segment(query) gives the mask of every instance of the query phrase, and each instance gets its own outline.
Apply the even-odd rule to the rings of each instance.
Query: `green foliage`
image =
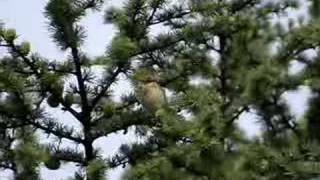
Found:
[[[113,116],[115,112],[116,109],[114,105],[112,104],[106,104],[103,108],[104,116],[107,118],[109,118]]]
[[[23,56],[27,56],[30,52],[31,49],[30,44],[29,42],[22,42],[20,46],[20,52],[21,52]]]
[[[267,90],[269,89],[273,89],[272,87],[276,86],[280,83],[276,81],[280,81],[282,71],[278,67],[278,66],[271,64],[265,64],[267,65],[262,65],[256,69],[252,70],[252,73],[249,72],[248,80],[248,84],[246,88],[245,93],[248,98],[251,98],[252,101],[259,101],[257,100],[262,99],[265,97],[270,97],[275,92],[269,91]]]
[[[313,18],[318,19],[320,15],[319,12],[320,14],[320,2],[316,0],[310,0],[311,4],[312,2],[310,9],[309,8],[310,14],[312,17]]]
[[[34,142],[31,141],[35,141],[37,140],[32,137],[32,135],[22,134],[24,135],[23,139],[27,139],[26,140],[19,143],[15,149],[14,154],[15,160],[17,163],[17,174],[16,179],[20,180],[21,179],[30,179],[30,180],[34,179],[38,179],[39,174],[38,169],[40,163],[43,157],[43,154],[41,150],[38,145]]]
[[[144,68],[142,68],[140,69],[134,73],[134,74],[132,78],[135,81],[146,82],[150,81],[149,82],[153,80],[155,75],[155,71],[154,73],[153,70],[148,69]]]
[[[110,56],[116,63],[116,64],[121,66],[122,65],[126,64],[131,56],[136,52],[137,47],[135,43],[129,38],[128,37],[118,36],[112,42],[110,50]]]
[[[88,175],[87,179],[90,180],[102,180],[106,179],[105,177],[106,165],[104,161],[102,160],[96,159],[98,160],[95,160],[91,162],[90,163],[88,167],[87,166]]]
[[[75,23],[80,20],[81,17],[84,16],[84,11],[79,5],[76,1],[72,2],[67,0],[52,0],[47,4],[45,13],[47,17],[50,21],[50,29],[52,32],[52,36],[55,42],[64,50],[68,48],[73,48],[77,47],[82,43],[82,39],[85,37],[83,28]]]
[[[310,179],[319,177],[319,139],[320,75],[318,1],[311,1],[309,9],[310,18],[302,23],[295,20],[283,21],[284,15],[293,9],[302,9],[296,1],[212,1],[128,0],[120,8],[108,7],[105,13],[105,22],[113,24],[119,30],[103,55],[93,58],[89,57],[82,51],[85,38],[85,26],[80,24],[89,10],[98,11],[104,4],[103,0],[48,0],[44,11],[53,40],[61,50],[69,55],[67,59],[56,61],[31,53],[31,44],[27,42],[17,43],[19,39],[15,30],[0,26],[0,47],[6,49],[11,55],[0,59],[0,168],[13,170],[16,179],[39,179],[39,167],[44,166],[52,170],[58,170],[63,162],[74,162],[79,168],[73,179],[103,180],[110,169],[120,166],[128,167],[122,179],[135,180],[171,179],[202,180],[215,179],[219,180],[292,179]],[[123,144],[115,155],[104,159],[94,145],[97,139],[121,132],[126,133],[133,128],[142,141]],[[290,110],[288,102],[283,99],[285,94],[296,90],[301,86],[310,89],[312,94],[305,115],[298,120]],[[252,121],[261,124],[260,136],[249,138],[239,126],[240,120],[246,113],[255,113],[256,117],[247,117]],[[118,101],[113,100],[118,90],[111,90],[121,77],[126,77],[134,86],[134,93],[124,96]],[[65,112],[72,116],[83,128],[78,129],[59,116],[57,112]],[[39,145],[38,132],[54,137],[52,142]],[[291,62],[304,63],[304,69],[298,73],[291,73]],[[60,146],[66,140],[82,147]],[[157,34],[152,31],[161,27],[166,30]],[[48,112],[47,105],[55,109],[54,113]],[[104,70],[97,77],[96,68]],[[308,56],[308,51],[315,51],[314,56]]]
[[[44,163],[46,167],[47,168],[51,170],[56,170],[60,168],[60,160],[54,157],[48,157],[44,162]]]
[[[64,97],[64,101],[66,105],[66,106],[70,107],[71,106],[75,103],[75,96],[72,94],[66,94]]]
[[[60,78],[61,78],[61,76],[57,74],[49,73],[45,73],[47,74],[42,75],[41,82],[40,81],[43,90],[48,91],[54,96],[59,97],[62,95],[63,91],[63,83]]]
[[[3,31],[2,35],[4,40],[8,42],[10,42],[14,41],[17,37],[16,31],[13,29],[8,29],[4,31]]]

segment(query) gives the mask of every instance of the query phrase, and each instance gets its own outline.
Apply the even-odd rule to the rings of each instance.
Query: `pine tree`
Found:
[[[1,119],[0,123],[1,145],[0,168],[13,170],[16,179],[39,179],[39,167],[43,165],[52,170],[59,169],[62,162],[73,162],[80,166],[73,179],[103,180],[110,169],[120,166],[130,166],[122,179],[169,179],[209,179],[307,179],[319,177],[319,122],[317,122],[319,93],[318,79],[319,13],[319,4],[316,0],[310,1],[309,13],[310,19],[303,21],[275,22],[283,19],[288,11],[301,8],[297,1],[231,0],[174,1],[164,0],[127,0],[122,8],[109,7],[105,14],[105,22],[114,24],[119,30],[108,47],[106,53],[96,58],[89,57],[81,49],[86,36],[85,26],[80,24],[80,20],[87,15],[88,11],[100,11],[105,3],[101,0],[48,0],[45,9],[45,14],[49,22],[50,35],[59,48],[70,55],[67,60],[55,61],[32,52],[30,42],[20,42],[15,30],[0,26],[0,46],[7,49],[11,56],[1,57],[0,86],[1,92],[0,111]],[[136,134],[144,139],[142,143],[122,144],[117,155],[108,159],[103,159],[93,144],[97,139],[122,131],[127,132],[130,127],[134,127]],[[313,95],[310,101],[308,111],[302,119],[298,119],[290,112],[288,103],[282,97],[287,92],[296,90],[302,86],[310,88]],[[255,120],[262,124],[261,136],[252,139],[246,137],[245,132],[238,127],[239,118],[246,112],[255,113],[259,118]],[[134,87],[134,93],[122,97],[121,102],[114,101],[110,87],[118,81],[120,75],[125,75]],[[70,127],[56,117],[45,112],[49,107],[69,113],[83,126],[80,130]],[[57,141],[50,144],[41,144],[36,130],[57,137]],[[293,74],[289,72],[292,61],[306,65],[302,72]],[[83,151],[58,145],[61,140],[68,140],[83,147]],[[103,77],[99,78],[94,71],[96,65],[104,69]],[[156,26],[169,30],[153,35],[151,30]],[[307,50],[314,50],[318,55],[311,58],[305,54]],[[70,83],[69,79],[76,79]]]
[[[317,84],[312,79],[317,76],[316,60],[308,60],[304,53],[308,50],[317,48],[317,26],[314,19],[307,23],[296,21],[286,23],[275,23],[274,15],[280,17],[291,9],[299,8],[298,2],[290,1],[268,2],[267,1],[192,1],[186,6],[182,1],[180,7],[192,12],[192,16],[164,24],[172,28],[176,28],[175,32],[183,34],[183,42],[177,46],[177,51],[165,51],[170,58],[162,71],[164,78],[170,77],[179,77],[165,86],[175,93],[169,105],[159,117],[161,124],[159,128],[151,130],[152,134],[145,143],[135,144],[131,146],[124,145],[121,150],[123,155],[132,166],[124,177],[126,179],[308,179],[318,177],[319,168],[317,151],[318,147],[317,96],[311,99],[310,106],[305,118],[307,122],[295,118],[289,110],[289,105],[283,98],[284,93],[296,90],[307,83],[316,94]],[[259,117],[258,121],[264,126],[262,136],[257,139],[247,139],[241,130],[237,127],[236,122],[244,112],[253,112]],[[308,65],[302,73],[290,74],[290,63],[296,61]],[[210,83],[194,87],[190,84],[190,77],[200,77]],[[312,17],[316,19],[318,2],[314,0],[310,10]],[[192,115],[190,120],[176,114],[182,110]]]

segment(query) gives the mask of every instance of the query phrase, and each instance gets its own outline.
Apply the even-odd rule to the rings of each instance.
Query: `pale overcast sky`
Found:
[[[65,55],[59,50],[49,37],[46,22],[43,13],[43,8],[47,1],[39,0],[0,0],[0,20],[4,22],[7,27],[16,29],[18,34],[20,34],[20,39],[31,42],[33,52],[38,52],[43,56],[53,60],[53,59],[58,60],[64,59]],[[102,55],[115,32],[115,30],[112,25],[107,25],[103,24],[103,12],[99,13],[91,14],[82,21],[86,25],[88,38],[85,42],[83,50],[91,56]],[[121,136],[113,135],[106,138],[100,139],[95,143],[96,147],[100,147],[105,157],[115,153],[117,149],[121,144],[132,140],[132,134],[125,136]],[[285,98],[289,100],[293,112],[298,115],[302,115],[305,109],[306,102],[308,95],[308,90],[302,88],[299,93],[288,93]],[[41,171],[43,179],[48,180],[61,180],[73,175],[74,166],[70,165],[63,166],[62,170],[54,171],[50,171],[44,168]],[[253,115],[247,114],[241,117],[240,126],[246,130],[249,136],[252,136],[258,133],[258,126],[253,121]],[[110,180],[119,180],[122,170],[118,169],[109,173]],[[115,88],[119,93],[123,93],[125,89],[129,89],[129,83],[123,82]],[[114,0],[112,1],[107,1],[107,5],[121,5],[124,0]],[[71,117],[61,113],[57,115],[63,119],[68,119]],[[10,179],[2,173],[0,179]],[[0,51],[0,58],[2,51]]]

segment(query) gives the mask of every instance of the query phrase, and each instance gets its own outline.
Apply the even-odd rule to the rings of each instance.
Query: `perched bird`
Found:
[[[159,79],[155,73],[149,70],[144,70],[144,72],[137,75],[135,79],[136,81],[136,89],[137,99],[138,99],[145,109],[154,114],[166,104],[166,98],[165,91],[159,84]]]
[[[148,110],[153,113],[156,113],[166,102],[165,92],[161,86],[156,82],[146,82],[148,83],[143,83],[141,86],[141,91],[142,95],[141,100],[142,105]]]

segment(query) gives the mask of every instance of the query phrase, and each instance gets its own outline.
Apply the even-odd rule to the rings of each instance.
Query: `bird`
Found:
[[[137,76],[136,81],[136,86],[135,90],[137,95],[137,98],[140,102],[144,108],[153,114],[156,115],[157,111],[161,109],[167,102],[166,96],[164,88],[160,85],[158,76],[155,72],[148,70],[143,70],[144,72]]]
[[[164,89],[156,82],[149,82],[141,85],[141,91],[142,95],[141,100],[143,106],[148,110],[153,113],[155,113],[160,109],[161,109],[166,102],[165,93]]]

